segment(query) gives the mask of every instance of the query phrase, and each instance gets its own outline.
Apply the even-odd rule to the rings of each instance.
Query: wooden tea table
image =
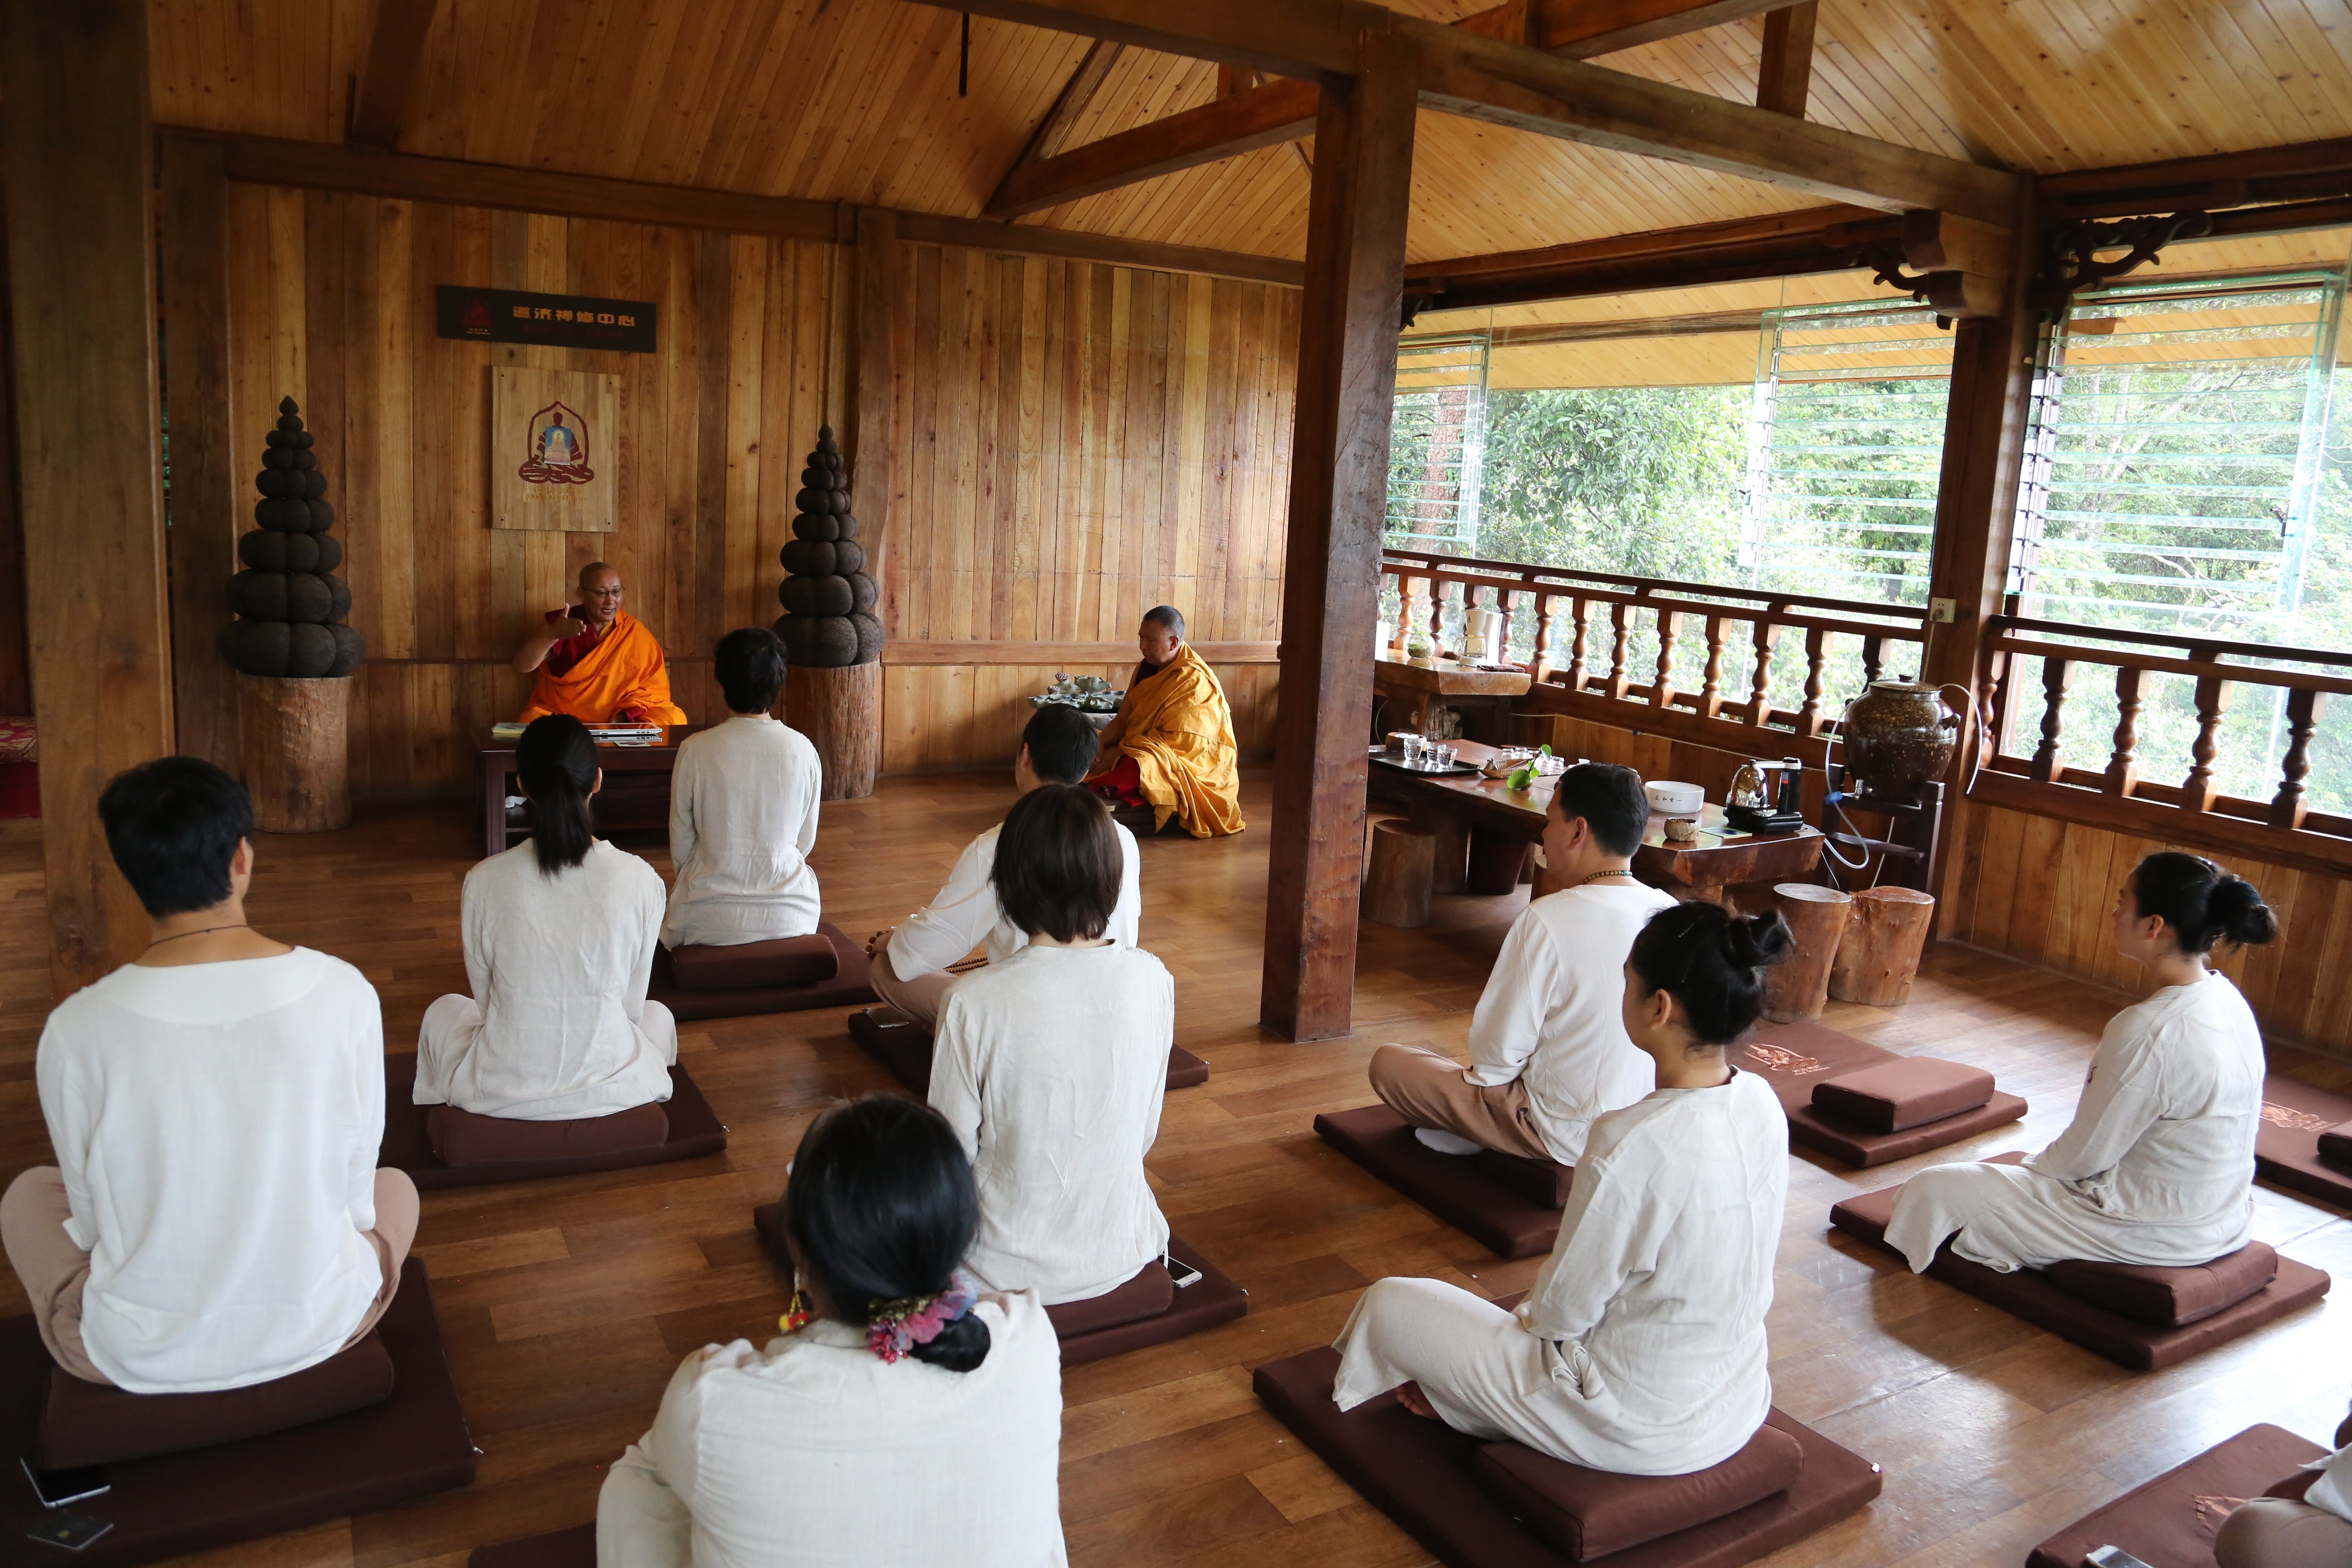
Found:
[[[668,824],[671,784],[678,747],[685,738],[708,725],[670,726],[658,744],[638,747],[599,743],[596,762],[604,773],[604,783],[593,803],[593,818],[599,830],[666,829]],[[528,806],[508,809],[507,800],[522,793],[515,781],[516,740],[499,738],[491,730],[477,730],[472,736],[477,752],[479,808],[485,856],[499,854],[531,833]]]
[[[1387,702],[1384,730],[1425,732],[1432,706],[1453,709],[1463,717],[1465,732],[1499,740],[1508,735],[1510,701],[1530,690],[1531,677],[1528,672],[1481,670],[1447,660],[1424,668],[1381,657],[1373,660],[1375,697]]]
[[[1475,776],[1441,777],[1413,775],[1374,761],[1369,770],[1370,796],[1404,805],[1413,823],[1437,832],[1437,865],[1432,890],[1500,895],[1517,887],[1518,860],[1509,854],[1510,844],[1541,840],[1554,781],[1538,778],[1527,791],[1511,791],[1505,781]],[[1708,804],[1700,816],[1701,837],[1690,845],[1666,840],[1664,817],[1654,815],[1631,866],[1638,879],[1683,898],[1725,902],[1724,889],[1740,884],[1810,879],[1819,866],[1823,838],[1811,825],[1782,834],[1744,834],[1731,827],[1719,805]],[[1455,743],[1458,761],[1481,765],[1496,754],[1496,748],[1463,741]]]

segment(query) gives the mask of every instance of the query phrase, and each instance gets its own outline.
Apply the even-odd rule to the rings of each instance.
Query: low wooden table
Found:
[[[1391,704],[1385,729],[1425,732],[1432,705],[1454,709],[1465,716],[1466,735],[1473,727],[1490,742],[1507,738],[1509,700],[1530,690],[1531,676],[1526,671],[1491,671],[1447,662],[1424,668],[1381,657],[1374,660],[1374,691]]]
[[[659,744],[639,747],[599,744],[596,756],[605,780],[593,805],[594,818],[600,830],[667,829],[668,820],[671,782],[679,743],[706,726],[687,725],[669,727]],[[485,856],[499,854],[531,832],[528,805],[509,810],[507,800],[522,793],[515,780],[516,740],[499,738],[491,730],[478,730],[472,736],[477,752],[479,803]]]
[[[1688,845],[1667,841],[1663,816],[1654,816],[1631,867],[1640,880],[1685,899],[1703,898],[1720,902],[1721,889],[1737,884],[1809,879],[1818,868],[1824,838],[1810,825],[1782,834],[1746,834],[1731,828],[1720,806],[1709,803],[1700,815],[1701,838]],[[1373,763],[1369,784],[1370,795],[1404,804],[1415,823],[1438,831],[1438,863],[1433,891],[1460,891],[1472,839],[1481,834],[1506,835],[1528,843],[1541,840],[1555,781],[1538,778],[1527,791],[1511,791],[1505,781],[1484,778],[1416,776]],[[1464,741],[1455,745],[1460,761],[1482,764],[1495,754],[1496,748]]]

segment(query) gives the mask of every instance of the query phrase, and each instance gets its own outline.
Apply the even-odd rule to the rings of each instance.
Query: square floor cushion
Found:
[[[1984,1106],[1996,1091],[1992,1075],[1981,1068],[1930,1058],[1906,1057],[1819,1079],[1812,1088],[1810,1103],[1816,1110],[1865,1131],[1882,1133],[1901,1131]]]
[[[384,1509],[472,1482],[478,1458],[447,1367],[424,1264],[412,1258],[404,1266],[400,1289],[375,1332],[394,1368],[391,1397],[346,1414],[240,1441],[110,1464],[104,1468],[110,1491],[71,1506],[71,1511],[110,1523],[110,1531],[69,1556],[26,1543],[26,1533],[51,1517],[26,1484],[0,1488],[0,1539],[20,1542],[10,1561],[73,1563],[78,1568],[118,1568]],[[0,1321],[0,1437],[19,1456],[33,1453],[52,1367],[33,1318]]]
[[[468,1568],[596,1568],[595,1526],[593,1522],[474,1550],[467,1558]]]
[[[2262,1124],[2258,1130],[2256,1162],[2258,1173],[2278,1184],[2345,1208],[2352,1208],[2352,1162],[2329,1152],[2345,1148],[2340,1140],[2346,1123],[2352,1122],[2352,1098],[2274,1072],[2266,1077]]]
[[[2275,1426],[2254,1426],[2103,1507],[2042,1542],[2028,1558],[2028,1568],[2082,1568],[2087,1554],[2102,1546],[2116,1546],[2158,1568],[2211,1568],[2215,1533],[2237,1500],[2265,1494],[2276,1483],[2291,1478],[2298,1466],[2328,1451]]]
[[[1804,1447],[1792,1435],[1768,1422],[1732,1458],[1706,1469],[1679,1476],[1633,1477],[1606,1473],[1559,1460],[1512,1441],[1488,1442],[1476,1451],[1472,1467],[1481,1485],[1542,1541],[1580,1563],[1715,1521],[1787,1491],[1799,1479],[1804,1466]]]
[[[380,1336],[373,1333],[310,1368],[259,1384],[210,1393],[136,1394],[106,1384],[94,1384],[52,1368],[32,1460],[41,1469],[64,1469],[105,1465],[233,1442],[289,1429],[384,1402],[393,1393],[394,1370]]]
[[[2135,1371],[2158,1371],[2320,1300],[2330,1286],[2327,1273],[2274,1254],[2257,1243],[2246,1254],[2183,1270],[2137,1267],[2121,1279],[2109,1266],[2060,1265],[2066,1283],[2100,1300],[2070,1293],[2052,1274],[2029,1268],[2004,1273],[1956,1256],[1947,1243],[1926,1271],[1930,1276]],[[1900,1185],[1843,1201],[1830,1211],[1832,1226],[1883,1247]],[[2267,1263],[2274,1263],[2274,1277],[2230,1304],[2205,1311],[2213,1297],[2237,1288]],[[2174,1324],[2156,1324],[2114,1309],[2116,1301],[2130,1301],[2142,1311],[2201,1312]],[[2014,1152],[1996,1157],[1995,1163],[2018,1163],[2025,1155]]]
[[[1384,1104],[1317,1115],[1313,1124],[1318,1136],[1382,1181],[1503,1258],[1523,1258],[1549,1252],[1556,1237],[1573,1168],[1487,1152],[1470,1156],[1442,1153],[1423,1144],[1402,1115]]]
[[[1181,1287],[1157,1259],[1120,1287],[1087,1301],[1058,1304],[1046,1309],[1061,1342],[1061,1361],[1066,1367],[1189,1336],[1246,1315],[1247,1293],[1180,1237],[1171,1235],[1167,1247],[1180,1275],[1195,1272],[1201,1277]],[[778,1265],[789,1268],[789,1256],[782,1234],[782,1203],[756,1205],[752,1216],[754,1229]]]
[[[665,1103],[654,1103],[604,1115],[557,1121],[534,1121],[471,1113],[446,1104],[426,1108],[427,1140],[435,1154],[449,1167],[493,1166],[520,1162],[569,1161],[611,1154],[657,1150],[667,1142],[669,1121]]]
[[[841,958],[830,936],[822,931],[808,935],[722,946],[687,944],[669,950],[671,979],[679,989],[700,992],[806,985],[836,978]]]
[[[442,1115],[445,1138],[454,1126],[462,1131],[467,1163],[453,1164],[436,1152],[432,1131],[436,1108],[413,1104],[415,1055],[386,1057],[385,1131],[377,1163],[406,1171],[420,1189],[435,1189],[582,1173],[688,1159],[724,1151],[728,1132],[683,1067],[670,1068],[672,1098],[659,1107],[667,1128],[665,1139],[649,1144],[551,1154],[530,1140],[548,1140],[560,1145],[564,1138],[629,1131],[629,1128],[590,1129],[587,1133],[529,1131],[530,1128],[581,1129],[586,1122],[618,1123],[620,1117],[588,1119],[573,1124],[513,1122],[486,1131],[478,1124],[502,1119]],[[501,1146],[519,1157],[492,1158]],[[651,1121],[640,1115],[634,1126],[641,1131]]]
[[[1326,1346],[1258,1367],[1253,1386],[1266,1407],[1364,1497],[1452,1568],[1559,1568],[1577,1560],[1538,1529],[1531,1502],[1524,1495],[1507,1503],[1491,1489],[1504,1458],[1484,1459],[1488,1449],[1510,1449],[1540,1459],[1517,1445],[1489,1444],[1408,1412],[1388,1394],[1341,1415],[1331,1401],[1339,1352]],[[1598,1560],[1614,1568],[1736,1568],[1812,1534],[1870,1503],[1884,1485],[1878,1468],[1775,1410],[1768,1423],[1801,1450],[1803,1463],[1787,1489],[1663,1536],[1622,1546]],[[1559,1462],[1546,1460],[1549,1493],[1577,1496],[1591,1546],[1641,1533],[1657,1521],[1648,1503],[1659,1479],[1611,1477],[1587,1470],[1563,1487]]]
[[[823,922],[816,931],[833,949],[834,968],[829,978],[792,981],[769,980],[752,984],[686,985],[677,971],[677,957],[667,949],[656,947],[648,990],[648,999],[661,1002],[681,1021],[757,1016],[791,1011],[868,1005],[877,1000],[869,984],[870,963],[861,942],[855,942],[830,922]],[[745,973],[745,966],[723,956],[738,949],[700,949],[688,963],[704,981],[729,975],[758,981],[761,971],[780,974],[787,971],[762,964]],[[802,969],[813,969],[804,956],[797,962]],[[767,950],[785,943],[751,944]]]
[[[2021,1098],[1996,1091],[1979,1106],[1897,1131],[1875,1131],[1823,1110],[1815,1102],[1815,1090],[1823,1084],[1874,1068],[1895,1068],[1916,1058],[1906,1058],[1815,1023],[1761,1026],[1727,1054],[1733,1066],[1762,1076],[1778,1097],[1789,1120],[1791,1141],[1852,1165],[1867,1168],[1965,1140],[2021,1118],[2029,1107]]]
[[[2200,1321],[2246,1300],[2270,1285],[2277,1277],[2279,1258],[2269,1244],[2253,1240],[2232,1253],[2198,1266],[2165,1267],[2102,1262],[2061,1261],[2043,1270],[2053,1284],[2070,1296],[2156,1327],[2175,1328]]]
[[[877,1007],[851,1015],[847,1024],[852,1037],[881,1063],[908,1090],[919,1097],[928,1095],[934,1035],[894,1009]],[[1171,1047],[1166,1088],[1171,1090],[1194,1087],[1208,1080],[1210,1063],[1181,1047]]]

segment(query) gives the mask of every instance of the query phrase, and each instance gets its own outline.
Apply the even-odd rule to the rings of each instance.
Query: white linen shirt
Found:
[[[1622,967],[1633,941],[1651,916],[1677,903],[1672,895],[1625,878],[1559,890],[1532,901],[1512,924],[1475,1010],[1469,1033],[1470,1082],[1491,1088],[1523,1079],[1533,1120],[1553,1159],[1570,1166],[1580,1162],[1594,1118],[1638,1101],[1654,1087],[1654,1064],[1627,1037],[1622,1022]]]
[[[1146,1178],[1143,1162],[1159,1131],[1173,1025],[1173,978],[1153,954],[1116,945],[1074,948],[1031,946],[964,978],[950,992],[937,1030],[929,1094],[973,1161],[982,1217],[965,1266],[983,1285],[999,1289],[1034,1289],[1047,1305],[1090,1299],[1121,1285],[1165,1249],[1168,1228]]]
[[[1061,1568],[1066,1560],[1057,1506],[1061,1405],[1058,1340],[1041,1305],[1026,1294],[982,1297],[971,1310],[990,1327],[991,1349],[979,1367],[959,1373],[910,1358],[886,1364],[866,1347],[862,1331],[825,1319],[757,1350],[743,1339],[688,1354],[667,1387],[651,1429],[609,1470],[596,1510],[598,1568],[872,1568],[953,1563],[970,1568]]]
[[[669,844],[675,876],[661,938],[664,945],[732,945],[805,935],[816,931],[823,912],[818,879],[805,859],[816,842],[822,784],[821,760],[806,737],[770,716],[738,714],[712,729],[691,735],[678,748],[673,776]]]
[[[893,973],[905,981],[949,968],[983,942],[988,963],[1001,963],[1028,944],[1028,935],[1003,914],[991,877],[1001,824],[980,834],[961,853],[947,881],[927,907],[915,912],[894,931],[887,951]],[[1136,948],[1139,931],[1139,856],[1134,836],[1125,826],[1115,825],[1123,858],[1118,898],[1105,934],[1122,948]]]
[[[429,1009],[420,1034],[415,1104],[449,1103],[471,1112],[528,1121],[571,1120],[604,1115],[668,1099],[676,1035],[667,1009],[645,999],[666,901],[661,878],[646,861],[602,841],[593,842],[582,864],[544,877],[529,840],[476,865],[466,878],[461,900],[463,945],[475,1006]]]
[[[378,996],[354,967],[310,949],[274,957],[163,968],[126,965],[67,999],[49,1015],[37,1052],[37,1086],[70,1206],[66,1234],[92,1257],[82,1304],[81,1333],[91,1362],[119,1386],[140,1394],[239,1388],[282,1377],[327,1359],[343,1346],[382,1287],[381,1264],[364,1233],[376,1226],[373,1184],[383,1123],[383,1052]]]

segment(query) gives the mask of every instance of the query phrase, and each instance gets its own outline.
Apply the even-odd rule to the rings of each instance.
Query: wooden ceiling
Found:
[[[523,167],[976,216],[1086,53],[1087,39],[974,17],[968,93],[958,97],[959,15],[906,0],[439,0],[400,150]],[[1978,162],[2049,172],[2352,135],[2352,0],[1822,0],[1809,117],[1823,123]],[[1414,260],[1527,247],[1815,205],[1810,196],[1742,180],[1424,111],[1420,126],[1410,252]],[[364,69],[377,0],[151,0],[153,112],[164,124],[341,142],[352,81]],[[1294,258],[1303,255],[1307,174],[1290,147],[1279,146],[1050,209],[1027,221],[1122,237]],[[1213,65],[1129,48],[1075,128],[1071,146],[1209,100],[1216,89]],[[1752,102],[1763,24],[1748,20],[1603,57],[1606,67]],[[1398,9],[1447,21],[1483,7],[1484,0],[1393,0]]]

